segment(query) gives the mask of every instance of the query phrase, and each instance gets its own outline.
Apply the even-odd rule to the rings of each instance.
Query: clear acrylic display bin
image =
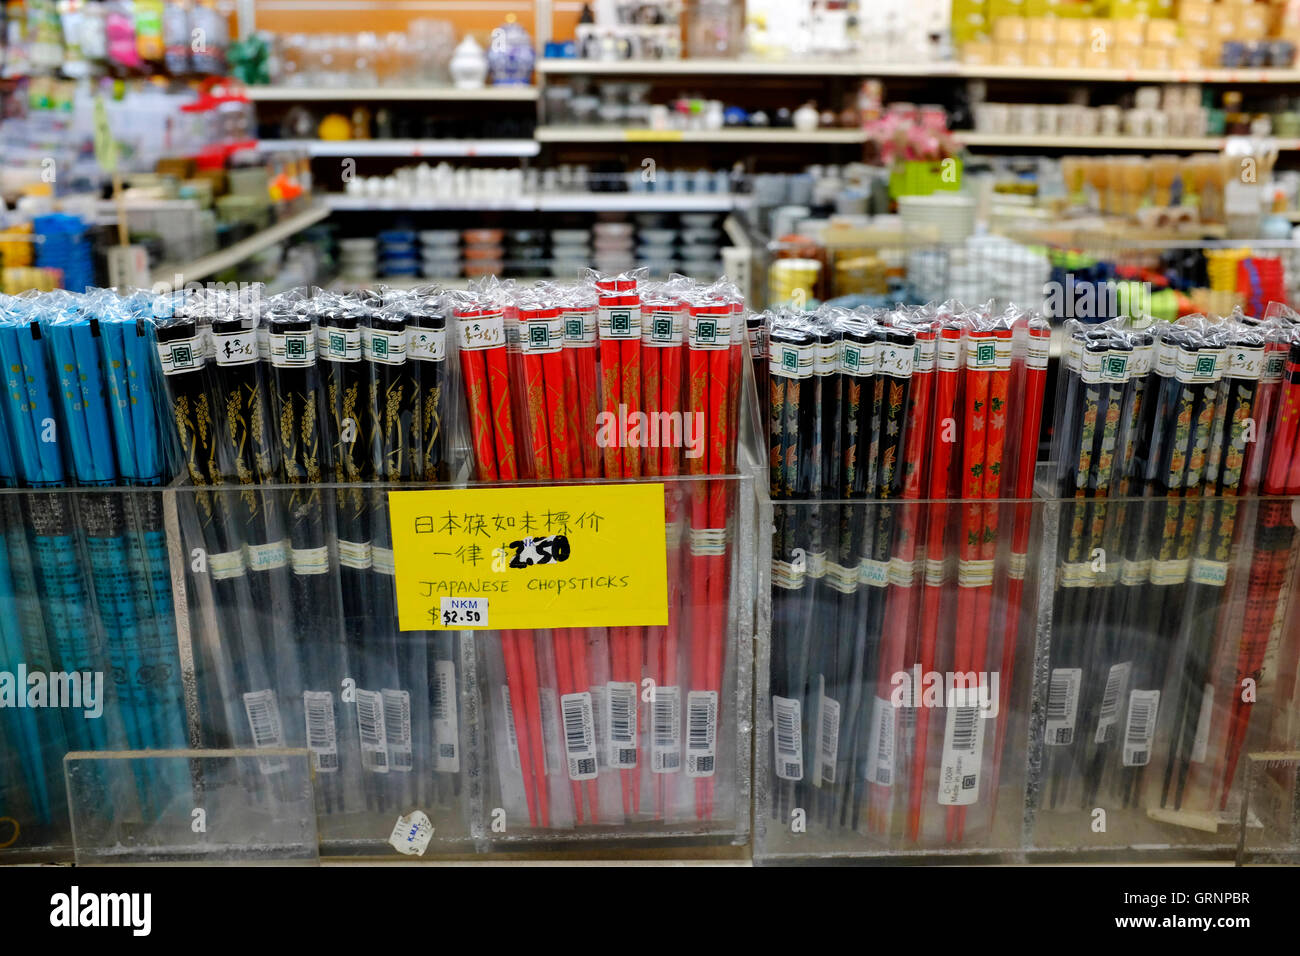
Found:
[[[1162,497],[978,502],[773,502],[772,640],[757,651],[755,859],[771,863],[844,857],[910,861],[1232,859],[1240,843],[1264,853],[1294,845],[1294,799],[1286,781],[1257,767],[1269,752],[1294,750],[1297,736],[1296,681],[1300,602],[1295,601],[1300,503],[1291,499],[1166,499]],[[1147,555],[1126,528],[1151,527],[1157,550]],[[1247,792],[1270,799],[1263,811],[1248,807]],[[870,528],[893,548],[872,553]]]
[[[161,863],[313,865],[318,862],[317,812],[311,755],[308,750],[260,750],[200,751],[190,750],[113,753],[70,752],[65,759],[68,798],[76,865],[157,864]]]
[[[0,490],[0,775],[0,860],[61,860],[73,857],[63,759],[69,751],[114,752],[184,748],[190,743],[186,717],[187,695],[178,630],[165,514],[167,493],[160,489]]]
[[[327,565],[338,571],[309,581],[292,569],[230,571],[204,509],[218,515],[235,490],[176,489],[182,553],[186,555],[185,626],[194,650],[199,734],[204,747],[308,746],[315,756],[322,854],[388,854],[395,819],[419,810],[433,826],[426,856],[561,842],[673,837],[744,843],[749,824],[749,739],[757,505],[753,475],[663,479],[665,511],[635,517],[665,528],[669,615],[666,626],[554,628],[543,630],[401,630],[391,571],[341,564],[333,517],[356,496],[368,497],[372,514],[387,506],[387,492],[411,492],[413,486],[320,486]],[[727,516],[726,548],[705,557],[691,551],[691,519],[714,519],[720,506]],[[244,490],[267,512],[293,513],[301,488]],[[311,740],[322,714],[333,714],[332,730]],[[627,553],[629,563],[650,558]]]

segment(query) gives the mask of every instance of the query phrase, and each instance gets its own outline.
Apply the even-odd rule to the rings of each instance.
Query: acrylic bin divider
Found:
[[[1241,819],[1238,830],[1237,864],[1295,864],[1300,861],[1300,750],[1250,753],[1245,759]]]
[[[189,744],[164,513],[164,492],[157,488],[0,490],[0,860],[71,860],[72,848],[63,760],[68,751],[115,751],[178,748]],[[141,777],[138,797],[147,799],[150,785]]]
[[[183,750],[68,753],[64,763],[76,865],[164,864],[315,865],[318,861],[317,811],[312,753],[305,749],[259,749],[233,750]]]
[[[1267,812],[1249,811],[1244,845],[1267,853],[1294,847],[1294,771],[1264,771],[1270,752],[1293,751],[1297,743],[1296,670],[1300,636],[1300,602],[1295,601],[1300,500],[1285,498],[1159,498],[980,501],[982,518],[964,501],[775,502],[771,642],[757,649],[755,859],[766,863],[831,858],[1003,860],[1230,858],[1237,852],[1249,780],[1256,801],[1268,795]],[[884,526],[914,534],[918,549],[872,554],[861,547],[862,531]],[[1124,528],[1148,527],[1157,553],[1138,552]],[[990,555],[961,549],[973,529],[995,545]],[[1210,549],[1227,531],[1228,551]]]

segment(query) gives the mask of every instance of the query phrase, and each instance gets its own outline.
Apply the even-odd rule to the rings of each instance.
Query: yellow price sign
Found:
[[[666,533],[663,484],[620,484],[392,491],[389,500],[400,629],[404,630],[519,629],[667,625]]]

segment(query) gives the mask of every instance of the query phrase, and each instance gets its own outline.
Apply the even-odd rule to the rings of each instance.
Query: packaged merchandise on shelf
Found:
[[[7,712],[1,809],[24,825],[17,852],[66,848],[60,769],[65,751],[245,748],[239,813],[270,816],[298,805],[299,773],[283,748],[306,748],[316,780],[320,840],[330,853],[383,846],[397,816],[416,807],[430,818],[444,850],[559,837],[688,835],[735,841],[748,832],[748,670],[756,505],[753,480],[739,480],[736,445],[743,390],[743,302],[726,282],[649,284],[635,276],[523,287],[493,279],[461,294],[431,288],[339,295],[315,289],[266,297],[260,288],[120,296],[110,291],[5,299],[0,349],[30,383],[4,410],[13,484],[34,490],[9,499],[5,600],[13,605],[0,668],[114,675],[99,702],[106,720]],[[472,630],[407,612],[413,566],[404,516],[427,495],[498,490],[519,482],[525,526],[471,531],[465,557],[443,556],[467,579],[509,559],[516,590],[534,577],[562,590],[588,564],[563,562],[597,530],[608,548],[662,542],[634,559],[654,572],[634,624],[604,627],[599,616],[624,598],[556,598],[528,629]],[[189,786],[175,762],[145,760],[135,777],[103,773],[95,832],[150,831],[149,859],[189,859],[189,818],[175,815],[168,796]],[[568,484],[579,499],[634,494],[639,505],[564,514],[542,506]],[[81,486],[161,483],[180,478],[164,493]],[[642,445],[641,419],[664,428],[661,441]],[[152,454],[137,467],[131,449],[147,440]],[[583,612],[582,628],[549,625]],[[41,428],[68,438],[42,444]]]
[[[777,312],[770,315],[769,438],[775,530],[772,571],[771,714],[773,755],[763,816],[771,847],[779,850],[793,816],[803,816],[810,839],[820,849],[950,846],[982,841],[1020,817],[1016,799],[1004,800],[995,818],[999,788],[1018,794],[1022,768],[1002,761],[1004,742],[1023,730],[1025,697],[1013,694],[1031,671],[1032,619],[1022,617],[1030,512],[1001,500],[1029,496],[1046,372],[1048,327],[1039,317],[1013,310],[995,315],[950,304],[892,312],[824,308],[812,314]]]
[[[1294,312],[1275,305],[1264,318],[1186,316],[1176,321],[1066,322],[1047,462],[1035,463],[1049,353],[1047,325],[1014,309],[1000,316],[951,304],[890,313],[838,310],[770,314],[769,431],[775,525],[769,713],[759,735],[773,734],[759,764],[756,855],[767,858],[963,852],[1022,859],[1037,853],[1119,852],[1139,844],[1227,849],[1248,817],[1260,845],[1286,844],[1287,826],[1272,813],[1274,784],[1250,794],[1246,779],[1253,754],[1288,751],[1294,744],[1296,626],[1294,521],[1295,409],[1289,390],[1298,347]],[[906,376],[890,375],[879,356],[914,334]],[[877,466],[859,468],[863,446]]]

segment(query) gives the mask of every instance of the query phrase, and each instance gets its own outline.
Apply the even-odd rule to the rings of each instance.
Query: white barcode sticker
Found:
[[[433,710],[435,761],[435,771],[455,773],[460,771],[459,732],[455,662],[448,660],[435,661]]]
[[[1197,722],[1197,727],[1189,760],[1193,763],[1204,763],[1206,759],[1213,714],[1213,703],[1214,689],[1212,684],[1205,684],[1203,692],[1203,696]]]
[[[1135,690],[1130,693],[1123,749],[1123,765],[1127,767],[1144,766],[1149,762],[1151,745],[1154,734],[1160,694],[1157,690]]]
[[[569,778],[574,781],[593,779],[598,775],[595,730],[591,694],[587,692],[562,695],[560,702],[563,724],[565,754]]]
[[[938,803],[949,806],[966,806],[978,802],[980,767],[982,757],[984,724],[979,707],[949,707],[947,713],[939,786]]]
[[[818,738],[816,779],[823,783],[834,784],[836,779],[836,770],[838,755],[838,743],[840,724],[840,703],[832,698],[823,695],[821,699],[820,720]]]
[[[1118,722],[1121,702],[1125,699],[1131,666],[1128,662],[1112,665],[1109,671],[1104,691],[1097,725],[1094,735],[1094,742],[1100,744],[1112,739]]]
[[[1047,745],[1056,746],[1068,745],[1073,742],[1079,692],[1082,676],[1082,670],[1078,668],[1058,668],[1051,671],[1049,686],[1045,737]]]
[[[516,772],[521,771],[522,765],[519,748],[518,734],[513,713],[509,686],[503,685],[501,689],[503,706],[504,722],[506,728],[508,749],[512,767]]]
[[[333,693],[318,691],[305,691],[303,695],[305,716],[307,745],[312,752],[316,771],[320,773],[338,772],[339,766],[334,702]]]
[[[871,727],[870,750],[867,776],[868,780],[880,786],[889,787],[893,784],[893,770],[897,716],[897,710],[889,700],[877,697],[874,702]]]
[[[389,772],[388,751],[384,714],[384,702],[380,692],[359,689],[355,692],[359,735],[362,754],[362,764],[366,770],[377,773],[385,773]]]
[[[417,810],[409,814],[399,817],[389,838],[389,844],[405,855],[423,855],[434,833],[434,828],[428,816],[421,811]]]
[[[799,700],[774,696],[772,700],[775,744],[775,765],[778,778],[795,781],[801,780],[803,776],[803,749],[801,723],[801,705]]]
[[[650,707],[651,715],[651,770],[656,773],[677,773],[681,768],[681,688],[674,686],[668,687],[656,686]]]
[[[687,696],[687,755],[686,774],[691,777],[711,777],[715,771],[718,693],[714,691],[690,691]]]
[[[391,769],[401,772],[410,772],[413,768],[413,749],[412,742],[410,692],[393,689],[382,689],[381,694],[383,703],[384,725]]]
[[[607,757],[609,766],[616,769],[634,769],[637,765],[637,745],[638,685],[634,683],[608,682],[607,709],[608,742]]]
[[[268,689],[245,693],[243,697],[246,714],[252,735],[254,747],[258,749],[273,748],[283,748],[285,745],[282,726],[276,696],[273,690]],[[278,758],[260,758],[259,762],[262,774],[278,773],[287,769],[286,761]]]

